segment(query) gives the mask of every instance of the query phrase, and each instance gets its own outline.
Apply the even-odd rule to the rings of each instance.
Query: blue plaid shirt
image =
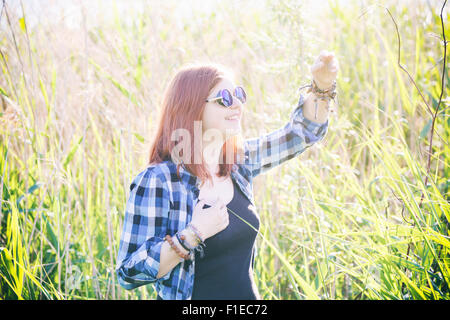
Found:
[[[126,206],[124,222],[117,262],[117,274],[120,285],[126,289],[131,289],[154,282],[156,291],[164,299],[191,299],[194,281],[195,260],[183,260],[164,276],[156,279],[160,265],[160,250],[166,234],[174,235],[178,231],[184,229],[191,220],[193,211],[198,201],[200,179],[190,173],[183,164],[179,167],[180,179],[178,179],[176,164],[169,160],[160,163],[151,165],[137,175],[132,182],[130,188],[130,193]],[[292,113],[289,121],[285,126],[266,135],[244,141],[244,159],[233,166],[231,177],[254,206],[252,183],[254,177],[271,169],[290,159],[299,155],[307,148],[319,141],[325,136],[328,128],[328,121],[322,125],[304,118],[303,113],[304,98],[302,94],[297,107]]]

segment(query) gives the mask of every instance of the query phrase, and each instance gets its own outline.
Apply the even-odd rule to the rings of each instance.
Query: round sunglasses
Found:
[[[231,107],[233,104],[233,98],[229,90],[227,89],[224,89],[220,90],[215,98],[206,99],[206,102],[209,102],[216,101],[221,105],[225,107]],[[234,96],[243,103],[247,102],[246,101],[246,94],[243,88],[239,86],[234,89]]]

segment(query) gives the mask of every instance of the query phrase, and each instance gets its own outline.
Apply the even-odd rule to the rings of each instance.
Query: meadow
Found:
[[[253,189],[261,223],[254,275],[262,299],[291,299],[386,300],[420,299],[441,300],[450,298],[449,107],[449,5],[444,1],[322,1],[313,5],[313,1],[178,1],[64,1],[65,8],[53,1],[41,7],[32,1],[7,1],[0,2],[0,299],[154,299],[157,295],[150,284],[129,292],[118,285],[115,269],[126,200],[132,178],[146,166],[151,139],[156,126],[162,94],[173,73],[183,64],[194,61],[211,61],[229,66],[249,94],[242,119],[243,136],[248,139],[284,126],[298,99],[298,88],[311,80],[309,68],[321,50],[334,51],[341,67],[337,78],[338,99],[330,118],[330,128],[324,140],[297,157],[255,179]]]

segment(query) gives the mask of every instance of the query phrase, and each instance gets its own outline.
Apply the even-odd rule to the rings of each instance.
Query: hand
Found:
[[[214,235],[223,230],[228,226],[229,222],[229,216],[227,208],[220,198],[217,198],[214,204],[207,204],[211,206],[211,207],[203,209],[203,207],[206,203],[204,199],[199,201],[194,209],[193,216],[191,222],[200,232],[204,238],[204,240]]]
[[[339,68],[337,60],[333,53],[325,50],[323,50],[318,57],[315,62],[311,67],[311,71],[313,79],[321,90],[326,90],[330,88],[333,84],[336,79],[337,73]]]

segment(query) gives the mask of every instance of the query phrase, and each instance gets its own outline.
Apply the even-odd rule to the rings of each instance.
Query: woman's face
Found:
[[[241,129],[241,122],[243,107],[242,102],[234,96],[234,90],[236,86],[230,78],[224,78],[209,92],[208,98],[212,98],[216,97],[219,91],[227,88],[232,95],[233,103],[231,107],[225,107],[221,105],[216,101],[207,102],[203,113],[202,124],[203,133],[204,132],[210,129],[214,129],[219,130],[226,139],[240,133]],[[235,115],[237,115],[237,119],[235,121],[226,119]]]

